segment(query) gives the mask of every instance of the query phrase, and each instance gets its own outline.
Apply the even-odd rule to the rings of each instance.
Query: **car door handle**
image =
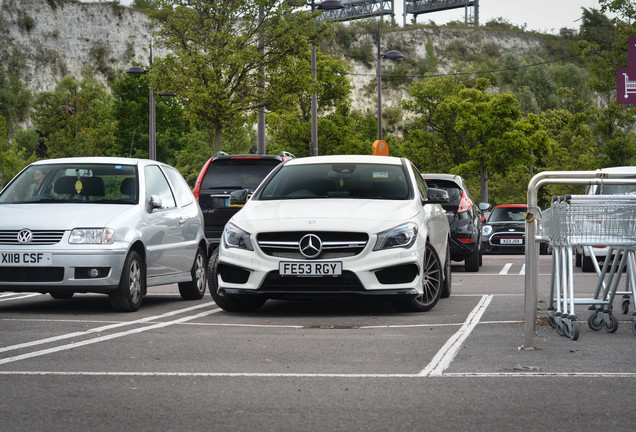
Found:
[[[181,225],[186,223],[188,219],[187,217],[183,217],[183,216],[179,218],[179,224]]]

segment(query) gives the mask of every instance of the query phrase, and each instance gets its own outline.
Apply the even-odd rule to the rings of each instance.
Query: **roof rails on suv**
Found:
[[[238,154],[232,155],[221,151],[217,153],[205,163],[197,179],[193,192],[204,215],[205,229],[205,234],[211,249],[218,247],[225,223],[243,206],[230,203],[230,194],[235,191],[246,190],[247,195],[251,195],[264,178],[279,164],[295,157],[290,152],[282,152],[278,155]]]

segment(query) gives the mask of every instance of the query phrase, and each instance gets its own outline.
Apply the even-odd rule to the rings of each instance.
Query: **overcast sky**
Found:
[[[479,16],[480,24],[484,24],[489,21],[500,17],[522,28],[525,24],[527,29],[541,32],[558,34],[559,30],[564,27],[572,29],[578,29],[580,25],[580,18],[582,14],[582,8],[593,9],[600,9],[598,0],[479,0]],[[464,8],[419,15],[417,23],[424,23],[430,20],[440,25],[450,21],[464,19]],[[402,23],[403,0],[395,0],[394,6],[396,14],[395,18],[398,23]],[[121,4],[130,5],[133,0],[120,0]],[[411,21],[412,16],[407,14],[407,22]],[[90,2],[94,0],[82,0]],[[318,4],[320,0],[315,0]]]

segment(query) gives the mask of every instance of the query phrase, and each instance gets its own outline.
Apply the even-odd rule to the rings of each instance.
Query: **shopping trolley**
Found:
[[[632,94],[636,93],[636,80],[630,80],[628,75],[625,73],[623,73],[624,77],[625,86],[624,87],[624,98],[626,99],[628,98],[628,94]]]
[[[612,306],[616,294],[630,295],[636,298],[636,286],[634,278],[636,267],[636,197],[617,196],[567,195],[562,197],[554,197],[550,208],[544,211],[541,223],[542,235],[551,242],[553,250],[553,260],[550,302],[548,309],[549,324],[561,335],[577,340],[580,333],[580,325],[574,310],[575,305],[584,304],[589,306],[588,326],[593,330],[599,330],[605,327],[608,332],[615,332],[618,327],[618,319],[612,314]],[[575,298],[572,258],[573,250],[577,246],[584,247],[593,260],[598,278],[592,298]],[[608,255],[600,269],[592,251],[592,246],[609,246]],[[631,292],[618,292],[622,272],[626,272]],[[631,330],[636,334],[636,312]]]

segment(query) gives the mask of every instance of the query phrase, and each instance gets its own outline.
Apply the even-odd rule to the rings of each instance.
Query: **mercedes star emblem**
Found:
[[[321,252],[322,248],[322,243],[320,239],[317,235],[313,234],[307,234],[300,239],[299,245],[300,253],[307,258],[314,258],[318,256]]]

